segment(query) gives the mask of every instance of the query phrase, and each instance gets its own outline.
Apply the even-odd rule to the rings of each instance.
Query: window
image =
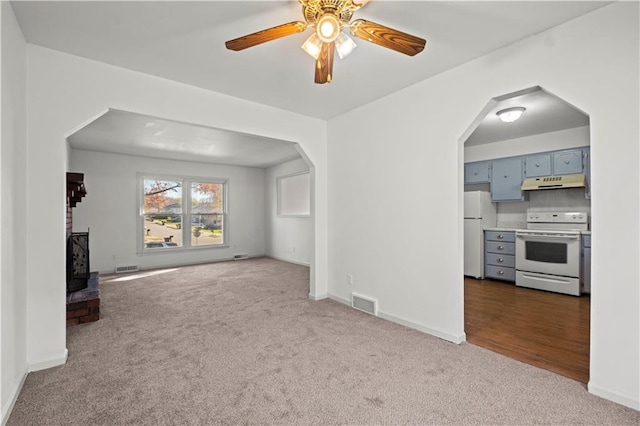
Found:
[[[298,174],[280,177],[277,180],[278,216],[290,216],[297,217],[310,215],[310,172],[304,172]]]
[[[175,250],[177,248],[204,247],[225,246],[226,180],[206,180],[198,178],[181,178],[141,177],[142,195],[141,199],[142,247],[143,251]]]
[[[224,214],[223,216],[224,184],[220,183],[206,182],[191,182],[190,186],[191,196],[191,213],[192,245],[196,246],[211,245],[219,245],[224,243],[223,232]]]

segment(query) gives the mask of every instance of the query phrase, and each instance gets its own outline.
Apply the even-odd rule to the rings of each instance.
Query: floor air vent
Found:
[[[351,302],[352,307],[361,311],[377,316],[377,300],[360,295],[352,293],[352,297]]]
[[[115,270],[115,273],[125,273],[139,271],[139,269],[138,265],[130,265],[126,266],[117,266]]]
[[[242,260],[247,259],[249,258],[248,254],[244,253],[239,253],[241,254],[235,254],[233,257],[234,260]]]

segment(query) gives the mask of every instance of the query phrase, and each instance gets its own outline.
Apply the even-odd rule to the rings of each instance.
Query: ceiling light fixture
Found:
[[[369,0],[299,0],[303,8],[304,21],[294,21],[263,30],[224,42],[228,50],[239,51],[284,37],[303,32],[308,28],[313,28],[314,35],[306,40],[302,48],[316,60],[314,82],[318,84],[328,83],[332,80],[334,55],[336,51],[341,58],[345,58],[357,45],[342,31],[348,29],[350,35],[409,56],[414,56],[423,51],[426,43],[425,39],[373,22],[362,19],[352,19],[354,12],[367,4]]]
[[[332,13],[325,13],[318,21],[316,25],[316,32],[319,38],[324,42],[329,43],[335,41],[338,37],[341,32],[341,25],[339,19]]]
[[[304,51],[317,60],[321,50],[322,42],[315,31],[301,46]]]
[[[340,58],[342,59],[349,55],[357,46],[353,40],[342,31],[338,30],[338,34],[335,38],[335,48]],[[311,35],[301,46],[304,51],[317,60],[321,50],[323,41],[319,35],[320,31],[311,34]]]
[[[526,109],[523,107],[512,107],[501,110],[496,113],[501,121],[508,123],[514,122],[520,118]]]
[[[340,33],[336,40],[336,49],[340,59],[342,59],[349,55],[357,46],[355,42],[348,36],[345,33],[341,32]]]

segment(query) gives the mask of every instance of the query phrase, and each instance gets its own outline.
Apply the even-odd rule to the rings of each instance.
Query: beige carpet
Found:
[[[266,258],[186,267],[148,277],[119,282],[102,277],[101,321],[68,328],[69,361],[63,366],[29,375],[7,425],[114,425],[323,424],[640,424],[640,413],[588,394],[582,384],[468,344],[455,345],[357,311],[331,300],[308,301],[308,268]]]

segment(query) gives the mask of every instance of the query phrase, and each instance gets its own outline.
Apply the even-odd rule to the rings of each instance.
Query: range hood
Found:
[[[580,187],[586,187],[586,179],[585,174],[569,174],[571,175],[551,176],[544,177],[526,178],[523,182],[521,188],[524,191],[551,189],[573,188]]]

